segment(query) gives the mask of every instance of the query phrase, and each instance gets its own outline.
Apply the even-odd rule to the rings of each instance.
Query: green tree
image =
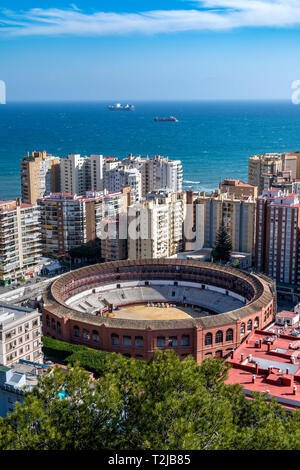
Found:
[[[99,242],[98,243],[94,242],[90,242],[77,247],[75,247],[70,249],[69,253],[72,258],[87,258],[89,259],[100,258],[100,254],[101,254]]]
[[[269,403],[264,395],[254,393],[253,400],[246,399],[239,385],[225,385],[229,365],[225,361],[215,358],[206,360],[199,366],[191,356],[181,361],[173,351],[164,352],[158,351],[151,361],[140,361],[115,355],[109,369],[104,361],[102,375],[99,369],[99,379],[91,381],[89,373],[76,364],[73,368],[69,367],[66,373],[57,368],[52,375],[44,378],[32,392],[26,394],[24,405],[16,404],[15,411],[0,420],[0,449],[48,450],[82,450],[109,449],[113,450],[162,449],[170,450],[253,449],[300,449],[300,411],[288,413],[273,400]],[[65,397],[61,398],[58,393],[65,390]]]
[[[214,260],[214,261],[218,261],[227,262],[230,260],[230,257],[232,249],[232,243],[231,238],[226,229],[223,222],[222,223],[216,235],[216,245],[212,252],[212,256]]]

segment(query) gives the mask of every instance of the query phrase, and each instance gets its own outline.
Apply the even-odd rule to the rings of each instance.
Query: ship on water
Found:
[[[173,116],[168,116],[170,117],[156,117],[155,116],[154,121],[158,121],[167,122],[165,121],[174,122],[178,122],[178,119],[177,118]]]
[[[119,103],[114,104],[116,105],[109,105],[108,108],[109,110],[116,111],[133,111],[135,110],[135,106],[130,104],[127,104],[123,105]]]

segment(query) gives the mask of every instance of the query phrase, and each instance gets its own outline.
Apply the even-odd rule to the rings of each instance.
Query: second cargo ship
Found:
[[[168,116],[170,117],[156,117],[155,116],[154,121],[165,121],[178,122],[178,119],[177,118],[173,116]]]

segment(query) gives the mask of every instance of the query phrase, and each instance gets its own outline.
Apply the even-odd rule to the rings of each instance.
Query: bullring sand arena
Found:
[[[275,314],[276,296],[276,289],[273,282],[267,278],[225,266],[188,260],[158,259],[154,260],[118,261],[93,265],[70,272],[55,280],[44,293],[43,320],[46,335],[76,344],[82,344],[101,350],[118,352],[128,357],[147,359],[152,357],[156,348],[163,349],[172,348],[182,359],[191,353],[200,364],[205,356],[225,357],[242,342],[248,333],[255,329],[263,328],[272,322]]]
[[[148,319],[157,320],[180,319],[189,318],[194,316],[196,312],[192,309],[187,307],[172,307],[167,305],[165,306],[156,306],[156,304],[150,306],[144,304],[140,305],[133,305],[121,308],[112,312],[113,317],[119,318],[136,319],[146,320]]]

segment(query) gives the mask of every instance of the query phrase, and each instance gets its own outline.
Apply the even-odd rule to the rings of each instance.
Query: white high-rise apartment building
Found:
[[[117,192],[121,191],[122,187],[129,186],[134,192],[134,199],[136,203],[141,199],[142,195],[142,179],[140,171],[138,169],[134,168],[120,166],[112,169],[106,172],[105,177],[105,189],[109,192]]]
[[[158,155],[153,156],[153,158],[143,158],[139,156],[133,156],[130,154],[127,158],[122,160],[122,164],[139,170],[142,177],[142,196],[146,196],[147,193],[154,190],[169,189],[174,192],[178,192],[182,191],[182,165],[180,160],[169,160],[169,158]]]
[[[89,160],[90,162],[90,168],[91,188],[89,188],[93,191],[103,191],[104,188],[103,183],[103,156],[101,155],[91,155]]]
[[[101,155],[82,156],[79,154],[69,154],[67,158],[61,158],[61,192],[79,195],[84,195],[86,191],[103,191],[103,156]]]
[[[180,160],[170,160],[166,157],[156,155],[152,158],[143,158],[139,156],[135,157],[131,155],[124,159],[120,160],[115,157],[104,157],[101,155],[82,156],[79,154],[69,154],[68,158],[61,158],[61,192],[79,195],[84,195],[86,191],[102,191],[106,189],[110,192],[118,192],[125,186],[130,186],[135,192],[135,200],[137,201],[144,197],[151,191],[168,189],[174,192],[178,192],[182,191],[182,165]]]
[[[35,205],[21,203],[20,198],[15,201],[0,201],[0,284],[6,285],[20,278],[25,278],[34,274],[38,270],[42,252],[40,223],[39,219],[40,215],[39,208]]]
[[[183,242],[184,238],[183,229],[185,214],[186,193],[181,192],[161,191],[153,191],[147,195],[147,199],[138,204],[133,205],[128,208],[128,258],[132,260],[136,259],[145,258],[151,259],[171,256],[183,250]]]

